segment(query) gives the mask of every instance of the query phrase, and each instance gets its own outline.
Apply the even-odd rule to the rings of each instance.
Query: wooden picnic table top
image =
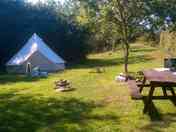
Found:
[[[176,75],[175,73],[174,75],[172,71],[158,71],[154,69],[150,69],[148,70],[144,70],[143,72],[145,79],[151,83],[151,82],[160,83],[169,83],[176,84]]]

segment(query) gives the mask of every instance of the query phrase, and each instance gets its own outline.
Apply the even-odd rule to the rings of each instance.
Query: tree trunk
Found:
[[[127,42],[125,42],[124,53],[124,67],[125,75],[128,76],[128,66],[129,52],[129,43]]]
[[[126,82],[128,79],[128,66],[129,52],[129,48],[128,33],[128,27],[126,23],[126,20],[124,20],[124,25],[123,26],[124,32],[123,36],[124,34],[124,70],[126,78]]]

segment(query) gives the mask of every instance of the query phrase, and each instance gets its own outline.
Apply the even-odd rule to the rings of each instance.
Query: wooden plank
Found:
[[[152,70],[144,70],[143,73],[146,79],[151,82],[158,82],[163,83],[161,82],[166,83],[166,82],[169,83],[175,83],[176,85],[176,75],[175,75],[170,71],[161,71],[161,72],[154,70],[150,69]]]
[[[128,80],[127,84],[128,82],[128,86],[130,90],[130,94],[133,100],[134,99],[141,99],[142,97],[141,92],[140,94],[139,87],[137,85],[135,80]]]

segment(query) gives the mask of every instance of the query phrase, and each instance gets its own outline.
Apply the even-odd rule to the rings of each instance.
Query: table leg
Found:
[[[146,80],[145,76],[142,82],[143,85],[145,85],[146,81]],[[142,86],[141,86],[139,90],[140,90],[140,94],[143,90],[144,86]]]
[[[174,87],[170,87],[171,92],[173,96],[176,96],[175,92],[173,88]]]
[[[166,87],[162,87],[162,89],[164,96],[168,96],[167,95]]]
[[[150,89],[148,97],[145,104],[143,112],[145,113],[150,112],[151,112],[152,101],[152,97],[155,89],[155,87],[151,86],[151,89]]]

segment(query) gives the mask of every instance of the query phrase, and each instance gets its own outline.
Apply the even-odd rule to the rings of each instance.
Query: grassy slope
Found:
[[[107,53],[90,55],[89,60],[71,68],[61,73],[51,75],[46,79],[32,79],[21,76],[3,75],[0,76],[0,132],[14,132],[12,131],[23,132],[69,132],[115,132],[120,131],[127,132],[150,131],[156,132],[165,131],[174,132],[176,128],[176,108],[169,100],[163,101],[154,101],[157,111],[152,116],[144,115],[142,111],[144,105],[142,101],[135,101],[130,99],[128,89],[123,83],[115,82],[114,77],[123,70],[122,63],[123,65],[123,58],[121,50],[113,54]],[[162,65],[163,54],[156,49],[137,44],[132,46],[132,52],[130,58],[130,71],[138,71],[146,68],[161,67]],[[53,82],[62,78],[67,79],[71,81],[73,86],[76,90],[71,92],[63,93],[56,92],[53,90],[54,84]],[[96,66],[101,66],[105,68],[106,72],[101,74],[94,73],[90,73]],[[160,94],[161,91],[156,90],[156,94]],[[146,89],[144,93],[148,93]]]

